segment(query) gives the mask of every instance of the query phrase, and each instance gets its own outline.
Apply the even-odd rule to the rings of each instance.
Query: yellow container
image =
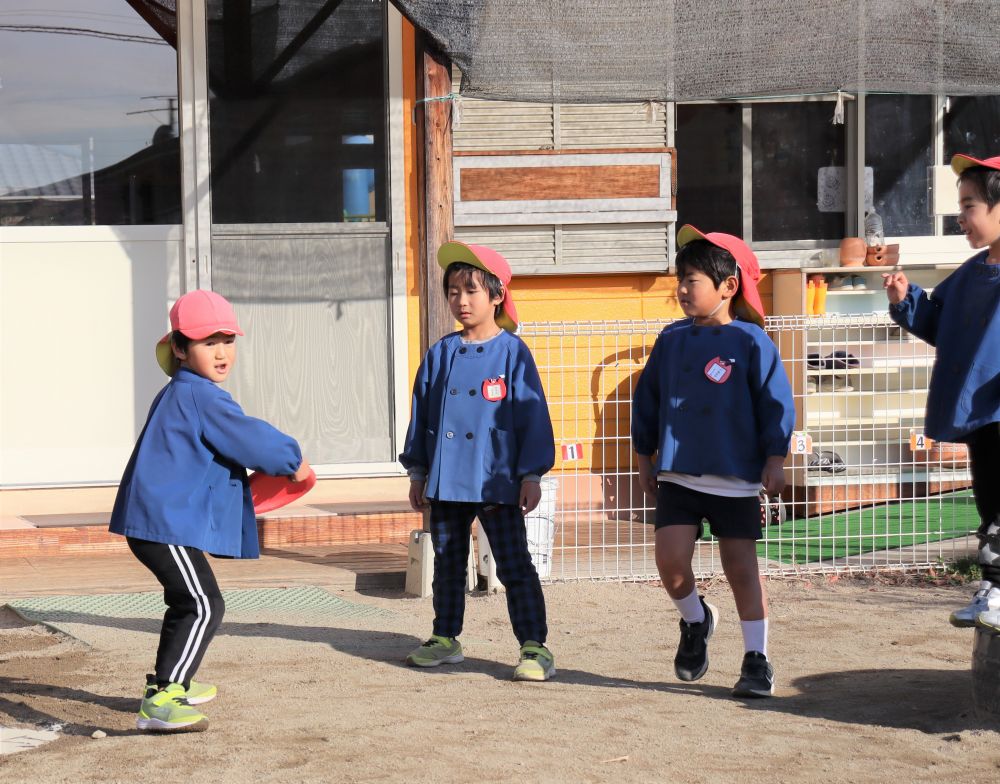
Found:
[[[825,307],[828,285],[825,280],[817,286],[815,290],[813,313],[815,315],[824,315],[826,311]]]
[[[807,283],[806,296],[806,315],[813,315],[814,313],[816,297],[816,287],[814,281],[810,281]]]

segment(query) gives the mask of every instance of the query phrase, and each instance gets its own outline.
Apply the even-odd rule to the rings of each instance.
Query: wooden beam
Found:
[[[455,329],[455,322],[448,308],[442,285],[442,271],[437,264],[437,251],[441,244],[454,238],[451,101],[425,101],[419,104],[418,124],[423,130],[422,161],[424,208],[421,248],[423,337],[424,348]],[[417,55],[422,76],[423,95],[424,99],[448,96],[452,90],[451,65],[447,57],[436,50],[427,38],[421,34],[421,43]]]
[[[471,168],[464,169],[460,175],[462,201],[607,199],[656,198],[660,196],[660,166],[647,165],[632,165]]]

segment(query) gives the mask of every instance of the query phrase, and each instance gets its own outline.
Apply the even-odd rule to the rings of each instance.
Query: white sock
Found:
[[[687,596],[681,599],[671,599],[679,611],[684,621],[688,623],[701,623],[705,618],[705,610],[696,588]]]
[[[758,651],[767,656],[768,618],[759,620],[741,621],[741,628],[744,640],[745,652]]]

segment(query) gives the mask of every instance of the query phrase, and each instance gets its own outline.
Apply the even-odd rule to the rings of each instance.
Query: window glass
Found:
[[[964,153],[979,158],[992,157],[1000,154],[1000,96],[953,97],[944,118],[944,162],[949,164],[953,154]],[[946,216],[944,223],[944,234],[962,234],[954,216]]]
[[[835,181],[842,189],[852,181],[846,175],[845,125],[833,125],[834,103],[825,101],[812,102],[762,103],[752,105],[752,238],[754,242],[770,241],[840,239],[845,233],[845,213],[839,200],[826,201],[820,210],[819,195],[821,181],[829,188]]]
[[[303,223],[386,220],[386,90],[384,68],[384,2],[368,0],[299,0],[293,4],[253,0],[238,3],[208,0],[208,42],[213,222],[218,224]]]
[[[928,208],[927,168],[933,164],[933,98],[925,95],[870,95],[865,100],[865,164],[873,169],[873,201],[876,212],[882,217],[885,236],[924,236],[933,234],[933,221]]]
[[[176,24],[173,14],[160,3],[118,0],[46,0],[38,5],[22,1],[0,0],[0,226],[169,224],[180,223],[180,159],[177,132],[177,95]]]
[[[705,231],[719,231],[742,236],[742,113],[739,104],[681,104],[676,107],[677,191],[678,226],[690,223]]]

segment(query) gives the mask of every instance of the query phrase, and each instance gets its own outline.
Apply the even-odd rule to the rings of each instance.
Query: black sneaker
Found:
[[[756,651],[750,651],[745,654],[741,669],[741,675],[732,692],[733,697],[759,698],[773,696],[774,681],[773,668],[764,653]]]
[[[683,681],[694,681],[700,679],[708,669],[707,644],[713,633],[718,619],[718,609],[706,602],[703,597],[699,597],[705,611],[705,619],[699,623],[688,623],[681,619],[680,624],[681,636],[674,662],[676,676]]]

